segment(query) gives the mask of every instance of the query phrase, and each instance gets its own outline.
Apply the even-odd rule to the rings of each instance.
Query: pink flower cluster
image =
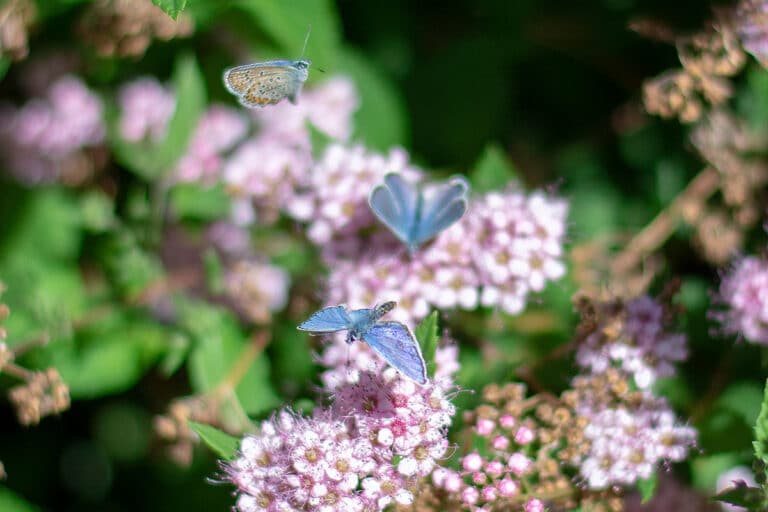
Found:
[[[518,314],[525,306],[529,293],[541,291],[547,282],[563,276],[562,248],[568,204],[538,191],[528,196],[515,188],[471,199],[468,211],[462,219],[412,255],[375,219],[367,203],[369,192],[389,172],[400,172],[407,180],[418,181],[424,174],[409,164],[406,153],[395,149],[385,156],[368,152],[358,146],[332,145],[312,170],[311,182],[306,193],[295,200],[289,214],[309,223],[307,231],[310,240],[323,247],[323,258],[331,271],[327,286],[329,304],[345,303],[354,308],[367,306],[375,301],[394,300],[400,305],[393,314],[397,319],[407,322],[422,318],[433,308],[460,308],[470,310],[480,306],[498,307],[508,314]]]
[[[643,296],[628,302],[625,306],[626,317],[621,335],[615,339],[606,340],[601,332],[593,332],[580,346],[575,357],[579,365],[593,373],[602,373],[610,367],[617,367],[632,377],[635,385],[641,389],[649,389],[659,377],[669,377],[675,374],[675,364],[688,358],[687,339],[683,334],[676,334],[665,332],[664,306],[647,296]]]
[[[664,399],[647,396],[641,407],[623,407],[594,410],[583,408],[580,412],[590,420],[584,434],[591,443],[590,453],[580,464],[580,474],[588,488],[598,490],[617,485],[633,485],[639,480],[651,478],[660,462],[666,461],[679,462],[687,457],[689,449],[696,441],[696,432],[693,428],[679,425],[675,416]]]
[[[152,77],[144,77],[123,85],[118,92],[118,103],[121,113],[119,121],[119,132],[123,139],[135,143],[143,141],[158,142],[166,136],[168,124],[176,108],[176,101],[174,93]]]
[[[435,381],[421,387],[389,368],[381,372],[358,372],[356,381],[342,383],[333,390],[333,402],[329,409],[316,411],[309,419],[284,411],[261,425],[259,434],[243,438],[239,457],[226,468],[228,478],[238,487],[237,509],[241,512],[274,511],[380,511],[392,504],[408,505],[414,501],[413,490],[420,479],[429,476],[448,451],[447,429],[455,411],[442,385]]]
[[[44,97],[30,100],[23,107],[3,106],[0,112],[0,140],[8,169],[20,180],[31,184],[56,180],[62,171],[61,163],[83,149],[100,145],[104,141],[105,131],[102,100],[78,78],[68,75],[53,80]]]
[[[751,256],[740,259],[723,277],[720,285],[718,301],[724,305],[725,309],[714,311],[710,314],[720,322],[725,333],[741,335],[750,342],[761,344],[768,344],[768,261],[760,257]]]
[[[764,0],[741,0],[737,7],[737,13],[735,18],[737,30],[745,50],[754,56],[764,67],[768,67],[768,3]]]
[[[534,469],[534,462],[528,454],[531,444],[536,441],[537,436],[535,431],[509,414],[505,414],[496,419],[478,418],[473,431],[486,442],[488,454],[482,455],[474,451],[458,460],[462,469],[458,471],[445,468],[438,469],[432,475],[432,483],[438,488],[459,497],[463,509],[475,512],[490,510],[499,503],[509,504],[519,500],[522,506],[518,509],[527,512],[544,511],[544,503],[536,498],[524,498],[526,487],[526,478],[531,476]]]
[[[667,461],[677,462],[685,459],[691,446],[695,445],[697,433],[694,428],[680,424],[665,398],[654,395],[650,388],[658,376],[672,376],[676,372],[673,364],[687,358],[686,338],[682,335],[666,333],[668,315],[662,304],[648,297],[640,297],[624,304],[610,305],[606,323],[598,326],[580,347],[576,356],[577,361],[588,373],[574,378],[574,387],[579,388],[579,382],[590,382],[590,376],[597,376],[598,386],[604,389],[583,391],[575,408],[577,413],[589,421],[583,433],[590,444],[590,452],[574,461],[588,489],[598,490],[635,484],[638,480],[650,477],[660,463]],[[614,390],[604,388],[606,384],[624,390],[617,396],[610,395]],[[621,378],[626,382],[626,386],[620,383]]]
[[[312,150],[309,124],[333,140],[346,140],[352,133],[352,116],[359,102],[354,86],[348,79],[336,77],[303,92],[298,105],[284,102],[266,109],[256,109],[247,114],[243,110],[212,104],[200,119],[187,149],[173,171],[173,179],[180,182],[225,183],[237,200],[232,217],[241,224],[274,221],[278,212],[293,206],[296,189],[309,185],[312,162]],[[119,124],[122,137],[133,142],[144,140],[157,141],[164,137],[175,106],[175,95],[153,79],[144,78],[124,86],[119,95],[121,110]]]

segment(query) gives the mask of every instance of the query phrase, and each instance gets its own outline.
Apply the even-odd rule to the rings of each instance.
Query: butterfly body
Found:
[[[244,65],[226,69],[223,75],[223,79],[226,89],[236,96],[242,105],[250,108],[261,107],[277,103],[286,98],[291,102],[295,104],[304,83],[308,77],[308,69],[312,61],[301,59],[296,61],[278,60]]]
[[[391,173],[385,176],[383,184],[374,188],[369,197],[369,206],[378,219],[399,239],[407,246],[409,252],[413,253],[423,244],[460,219],[466,211],[468,203],[466,196],[470,187],[464,178],[454,177],[446,184],[440,185],[432,196],[427,198],[422,190],[406,182],[399,174]]]
[[[322,334],[347,330],[347,343],[361,340],[366,342],[373,350],[385,359],[388,363],[407,377],[422,385],[427,382],[426,367],[418,342],[408,328],[399,322],[391,321],[379,321],[381,317],[393,309],[396,302],[386,302],[374,308],[367,308],[348,311],[344,306],[336,306],[325,308],[311,315],[309,319],[298,326],[299,330],[307,331],[313,334]]]

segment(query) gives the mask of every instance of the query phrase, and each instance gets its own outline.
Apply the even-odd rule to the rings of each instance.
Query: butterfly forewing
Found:
[[[317,333],[326,333],[335,332],[348,329],[352,326],[352,320],[343,305],[325,308],[316,312],[307,320],[298,326],[297,329]]]
[[[412,231],[416,220],[418,196],[418,191],[398,174],[390,173],[385,176],[385,183],[374,188],[369,199],[369,205],[376,216],[404,243],[409,244]]]
[[[377,323],[364,332],[362,336],[364,341],[393,367],[409,378],[422,385],[427,382],[426,365],[417,341],[408,328],[399,322],[391,321]]]

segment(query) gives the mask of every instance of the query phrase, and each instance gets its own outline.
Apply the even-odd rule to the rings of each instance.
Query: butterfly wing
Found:
[[[417,341],[408,328],[399,322],[389,321],[375,324],[362,334],[362,338],[372,349],[382,357],[393,367],[409,378],[421,385],[426,384],[427,378],[426,365]]]
[[[413,235],[413,243],[418,245],[432,238],[449,227],[463,216],[467,209],[468,203],[466,195],[470,187],[464,178],[455,177],[447,184],[443,186],[430,198],[424,202],[420,217]]]
[[[410,245],[412,232],[417,212],[418,198],[419,191],[407,182],[397,173],[388,173],[384,179],[384,184],[374,188],[369,197],[369,206],[378,219],[384,224],[403,242]]]
[[[343,305],[339,305],[322,309],[316,312],[307,320],[297,327],[299,330],[308,331],[312,333],[329,333],[349,329],[352,324],[352,320]]]
[[[274,104],[287,97],[294,104],[303,84],[306,79],[306,70],[297,69],[291,61],[272,61],[263,63],[250,64],[227,69],[224,73],[223,78],[225,86],[231,93],[237,96],[239,102],[244,106],[251,108]]]

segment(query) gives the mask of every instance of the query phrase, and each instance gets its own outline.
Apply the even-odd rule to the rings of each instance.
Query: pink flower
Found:
[[[752,257],[745,257],[740,260],[723,276],[719,291],[719,301],[725,306],[724,310],[712,312],[712,316],[721,322],[723,328],[726,333],[743,335],[745,339],[751,342],[761,344],[768,344],[768,264],[764,258]]]
[[[545,509],[544,504],[541,500],[534,498],[527,502],[524,506],[524,512],[544,512]]]
[[[166,136],[167,127],[176,107],[176,100],[174,94],[152,77],[144,77],[124,85],[118,91],[118,102],[120,109],[119,128],[121,136],[127,141],[136,142],[146,140],[157,142]]]

